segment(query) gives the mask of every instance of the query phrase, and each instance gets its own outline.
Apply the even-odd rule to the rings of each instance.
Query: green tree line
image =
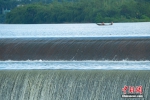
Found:
[[[6,23],[23,23],[27,24],[40,23],[84,23],[89,22],[87,23],[106,22],[112,22],[110,21],[117,22],[126,22],[145,21],[150,21],[150,2],[147,0],[73,0],[75,1],[67,0],[53,0],[53,2],[47,4],[43,3],[39,3],[29,4],[17,7],[7,14],[6,19]]]

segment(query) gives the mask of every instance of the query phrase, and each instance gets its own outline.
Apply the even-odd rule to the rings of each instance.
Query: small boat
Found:
[[[109,24],[99,23],[95,23],[100,26],[104,26],[113,25],[113,22],[112,22]]]

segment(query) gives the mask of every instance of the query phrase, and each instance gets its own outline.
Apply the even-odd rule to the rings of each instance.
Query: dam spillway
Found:
[[[0,96],[1,100],[149,100],[150,96],[150,72],[148,71],[118,70],[0,70]],[[121,98],[122,93],[123,95],[122,89],[124,85],[131,86],[137,86],[141,85],[143,88],[143,93],[144,97],[142,98]]]
[[[116,23],[112,26],[100,27],[93,23],[87,24],[1,24],[0,35],[0,100],[149,100],[150,96],[150,60],[149,55],[150,49],[150,37],[149,33],[150,29],[150,22],[139,22],[137,23]],[[125,86],[142,86],[142,95],[145,97],[139,98],[122,98],[123,92],[122,90]],[[136,94],[135,90],[134,92],[129,95]],[[125,92],[129,93],[130,88]]]
[[[0,41],[0,60],[28,60],[80,60],[130,60],[150,60],[150,37],[53,37],[51,38],[1,38]]]
[[[87,63],[83,65],[90,69],[65,69],[58,70],[60,69],[31,69],[33,70],[23,69],[25,70],[15,69],[12,70],[8,69],[0,69],[0,100],[149,100],[150,96],[150,70],[127,70],[109,70],[109,68],[105,70],[98,69],[94,70],[92,65]],[[35,64],[31,64],[32,60],[37,60],[37,62],[41,64],[40,60],[48,60],[48,62],[43,62],[46,66],[50,66],[54,61],[67,61],[67,64],[70,60],[85,61],[81,63],[84,63],[89,60],[96,61],[100,61],[99,63],[104,60],[108,60],[108,62],[112,60],[116,61],[112,66],[117,67],[115,63],[121,59],[122,63],[118,65],[120,66],[124,63],[123,60],[126,60],[127,62],[124,66],[125,68],[127,63],[127,65],[132,66],[130,60],[136,61],[150,60],[150,37],[55,37],[47,38],[0,38],[0,53],[1,67],[9,65],[11,68],[16,67],[15,63],[19,63],[19,67],[27,68],[23,65],[33,65],[34,68],[38,66]],[[142,86],[142,92],[143,98],[122,98],[121,96],[123,93],[122,89],[125,85],[128,86]],[[74,63],[76,66],[81,67],[80,61],[78,64]],[[145,68],[150,67],[147,63]],[[70,64],[65,66],[70,68]],[[139,65],[138,67],[144,67]],[[138,64],[143,64],[139,62]],[[8,65],[7,60],[9,63]],[[109,66],[109,64],[106,65]]]

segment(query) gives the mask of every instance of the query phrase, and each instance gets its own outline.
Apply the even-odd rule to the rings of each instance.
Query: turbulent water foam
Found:
[[[148,100],[150,97],[150,72],[148,71],[136,71],[106,70],[0,70],[0,99],[3,100]],[[142,86],[142,94],[145,98],[120,98],[123,93],[122,89],[125,85],[128,86]]]
[[[111,70],[117,70],[115,69],[124,70],[150,70],[150,61],[43,61],[39,60],[41,61],[0,61],[0,70],[9,69],[94,69]]]
[[[150,37],[74,37],[76,38],[70,37],[63,37],[59,38],[54,37],[56,38],[1,38],[0,41],[0,60],[40,60],[38,59],[45,60],[125,60],[123,59],[132,60],[150,60]]]

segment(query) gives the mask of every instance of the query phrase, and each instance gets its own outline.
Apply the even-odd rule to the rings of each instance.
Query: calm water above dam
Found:
[[[150,36],[150,22],[139,22],[137,23],[114,23],[114,25],[110,26],[99,26],[94,23],[84,24],[0,24],[0,36],[1,38],[6,37],[96,37],[111,36],[109,37],[116,36]]]

